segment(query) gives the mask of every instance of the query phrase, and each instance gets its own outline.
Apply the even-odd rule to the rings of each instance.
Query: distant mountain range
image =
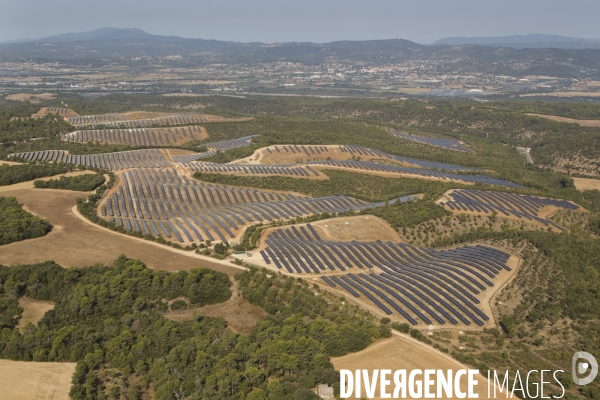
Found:
[[[265,63],[281,61],[314,64],[329,62],[339,62],[353,65],[366,63],[376,65],[403,62],[409,60],[439,60],[438,73],[484,73],[514,76],[547,75],[567,78],[600,77],[600,41],[548,35],[511,36],[492,38],[445,38],[429,46],[401,39],[356,41],[338,41],[326,43],[297,42],[279,43],[247,43],[153,35],[138,29],[104,28],[88,32],[63,34],[40,39],[0,43],[0,59],[26,58],[56,60],[62,59],[91,61],[105,63],[107,59],[118,57],[149,57],[182,56],[177,65],[192,67],[202,62],[241,63]]]
[[[533,34],[527,35],[516,35],[492,37],[449,37],[441,39],[433,43],[433,45],[480,45],[498,47],[527,48],[568,48],[566,49],[600,48],[600,39],[588,39],[555,35]]]

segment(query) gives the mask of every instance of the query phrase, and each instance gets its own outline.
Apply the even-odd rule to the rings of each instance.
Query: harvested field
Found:
[[[14,94],[8,95],[6,97],[7,100],[20,101],[24,102],[25,101],[29,101],[33,104],[39,103],[43,100],[50,100],[55,98],[55,95],[51,93],[38,93],[34,94],[30,93],[18,93]]]
[[[46,312],[54,309],[55,304],[53,302],[47,301],[36,300],[31,298],[25,297],[20,297],[18,300],[19,305],[23,308],[23,312],[20,318],[18,323],[17,328],[21,329],[26,326],[30,322],[35,325],[41,320]]]
[[[528,113],[527,115],[537,116],[539,117],[548,119],[559,122],[572,123],[577,124],[584,127],[600,127],[600,120],[583,120],[564,117],[551,115],[536,114],[532,113]],[[600,96],[600,93],[596,94]]]
[[[48,220],[53,226],[53,230],[44,237],[3,245],[0,254],[0,265],[29,264],[52,260],[65,267],[78,266],[85,266],[98,262],[109,265],[121,254],[140,259],[150,268],[170,271],[189,270],[199,267],[209,268],[232,275],[241,269],[225,261],[220,261],[182,250],[178,250],[156,243],[124,235],[98,226],[75,213],[76,198],[81,197],[81,193],[59,190],[34,190],[31,181],[14,185],[0,187],[1,196],[15,196],[25,209]]]
[[[596,179],[582,178],[575,178],[577,177],[573,178],[574,182],[576,188],[581,191],[586,190],[600,190],[600,180]]]
[[[361,241],[377,241],[375,240],[400,242],[401,240],[396,231],[385,221],[378,217],[372,216],[356,216],[354,217],[347,217],[330,219],[313,223],[312,225],[321,232],[326,240],[341,241],[350,241],[354,240]]]
[[[393,371],[405,369],[409,371],[416,369],[440,369],[445,371],[449,369],[455,372],[460,369],[469,369],[448,356],[406,336],[395,335],[391,338],[380,340],[362,351],[341,357],[330,358],[336,370],[345,369],[353,371],[360,369],[367,369],[372,379],[373,369],[389,369]],[[487,398],[487,381],[484,376],[478,375],[477,379],[479,383],[475,388],[480,398]],[[461,389],[463,393],[467,391],[466,379],[461,379]],[[378,384],[375,399],[381,399]],[[365,395],[363,383],[362,395]],[[392,388],[388,393],[393,392],[393,383]],[[440,397],[446,399],[449,397]]]
[[[72,377],[75,372],[76,363],[32,362],[4,360],[0,360],[0,400],[31,400],[35,399],[46,400],[68,400]]]

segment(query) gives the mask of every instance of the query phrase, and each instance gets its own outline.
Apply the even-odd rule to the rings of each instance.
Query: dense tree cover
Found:
[[[42,188],[61,189],[79,191],[91,191],[103,184],[105,180],[104,175],[100,173],[94,174],[86,174],[68,177],[62,175],[59,179],[39,180],[34,181],[34,188]]]
[[[363,210],[359,214],[367,214],[376,216],[381,218],[388,222],[393,228],[397,230],[401,228],[412,227],[426,221],[441,218],[452,214],[444,208],[428,200],[415,200],[404,203],[400,202],[382,207],[380,207]]]
[[[504,101],[500,102],[493,102],[490,106],[494,108],[529,113],[533,113],[549,115],[554,115],[578,119],[600,119],[600,106],[598,103],[565,101],[537,101],[533,102],[521,101]]]
[[[3,145],[7,142],[23,142],[34,138],[49,137],[60,137],[60,135],[74,130],[72,126],[68,124],[61,118],[51,114],[41,118],[12,118],[10,112],[4,111],[0,111],[0,141]]]
[[[329,361],[329,357],[363,349],[375,338],[391,335],[388,327],[379,325],[368,313],[359,311],[303,281],[252,269],[236,276],[244,297],[253,304],[261,305],[269,312],[247,338],[228,330],[223,320],[198,316],[189,321],[175,322],[165,319],[161,314],[167,311],[167,301],[185,298],[195,307],[221,302],[229,298],[231,282],[225,274],[201,268],[173,273],[148,269],[139,261],[120,256],[111,267],[99,266],[64,269],[52,262],[0,268],[0,356],[7,359],[30,361],[65,361],[78,362],[70,395],[74,399],[99,398],[168,399],[315,399],[309,390],[318,383],[339,384],[339,376]],[[55,302],[54,310],[47,312],[37,326],[30,325],[21,331],[13,329],[15,318],[22,311],[14,304],[22,296]]]
[[[0,165],[0,186],[9,185],[21,182],[29,181],[40,178],[50,176],[61,174],[72,171],[76,168],[74,165],[67,164],[45,163],[41,163],[39,164],[26,164],[12,165],[4,164]]]
[[[49,232],[52,228],[49,222],[22,209],[22,208],[15,197],[0,197],[0,245],[22,240],[43,236]]]
[[[201,318],[193,322],[179,324],[168,321],[160,315],[168,306],[164,301],[183,296],[196,306],[222,302],[230,297],[230,281],[225,274],[205,269],[194,269],[189,272],[170,273],[148,269],[138,260],[133,260],[120,256],[111,267],[96,265],[91,267],[64,269],[52,262],[33,265],[21,265],[0,268],[1,297],[15,299],[24,295],[40,300],[55,301],[55,308],[46,314],[36,327],[30,326],[22,332],[5,328],[0,335],[0,353],[2,357],[16,360],[55,361],[76,361],[78,364],[71,391],[72,398],[115,398],[114,393],[131,393],[142,388],[132,385],[131,381],[133,370],[147,385],[152,381],[159,398],[173,398],[178,385],[173,386],[174,377],[170,377],[168,365],[172,359],[177,361],[179,352],[186,346],[203,343],[207,351],[211,341],[227,335],[223,321]],[[111,381],[107,370],[119,371],[124,377],[124,385],[120,386]],[[196,359],[197,353],[185,351],[181,361],[187,363]],[[207,364],[214,364],[207,359]]]
[[[409,178],[391,178],[361,173],[333,170],[322,170],[330,179],[307,179],[279,176],[269,176],[265,177],[253,176],[244,176],[195,172],[194,178],[207,182],[217,183],[238,186],[297,192],[314,197],[318,197],[334,195],[346,195],[372,202],[384,201],[408,195],[426,192],[440,194],[451,188],[472,187],[460,184]]]

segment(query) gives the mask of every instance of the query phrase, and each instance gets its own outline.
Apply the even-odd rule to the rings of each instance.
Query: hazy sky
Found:
[[[600,0],[367,0],[260,0],[73,0],[0,0],[0,41],[28,38],[39,38],[61,33],[86,31],[104,27],[136,27],[154,34],[248,42],[253,41],[269,42],[300,41],[324,42],[345,39],[352,40],[402,38],[426,44],[446,36],[492,36],[514,34],[543,33],[592,38],[600,38]]]

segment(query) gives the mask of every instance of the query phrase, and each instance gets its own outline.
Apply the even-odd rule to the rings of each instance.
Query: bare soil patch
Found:
[[[574,182],[576,188],[581,191],[586,190],[600,190],[600,180],[595,179],[583,178],[573,178]]]
[[[431,369],[452,370],[453,374],[460,369],[467,369],[469,368],[438,351],[406,336],[397,334],[391,338],[378,341],[362,351],[344,356],[331,358],[331,362],[337,370],[346,369],[353,371],[366,368],[369,372],[369,377],[372,378],[374,369],[389,369],[393,371],[406,369],[408,374],[413,369]],[[487,398],[487,380],[480,374],[477,378],[479,383],[475,388],[475,393],[478,393],[480,398]],[[467,379],[461,379],[461,391],[467,392]],[[378,384],[374,399],[381,399]],[[394,384],[388,387],[388,393],[393,392]],[[364,384],[362,384],[362,395],[365,395]],[[435,392],[435,387],[431,392]],[[449,397],[441,397],[446,399]]]
[[[24,327],[30,322],[35,325],[41,320],[47,311],[54,309],[55,303],[48,301],[41,301],[26,297],[21,297],[18,301],[19,304],[24,310],[19,320],[17,327],[21,329]]]
[[[0,400],[30,400],[34,399],[55,400],[68,400],[71,386],[71,380],[76,368],[76,363],[32,362],[4,360],[0,360]]]
[[[225,302],[192,309],[171,312],[164,314],[165,318],[175,321],[181,321],[190,319],[197,315],[201,315],[211,317],[217,317],[225,319],[234,332],[246,335],[250,333],[260,319],[267,313],[259,307],[253,305],[246,301],[239,294],[234,293],[233,297]]]
[[[549,115],[538,114],[528,113],[527,115],[537,116],[539,117],[548,119],[559,122],[574,123],[586,127],[600,127],[600,120],[583,120],[564,117],[559,116]],[[600,93],[596,94],[600,96]]]
[[[17,93],[15,94],[7,95],[5,99],[16,101],[29,101],[33,104],[39,103],[43,100],[50,100],[55,98],[55,95],[51,93],[35,93],[37,94],[29,93]]]
[[[385,221],[378,217],[372,216],[355,216],[353,217],[348,217],[329,219],[316,222],[312,224],[322,234],[324,239],[336,241],[350,241],[354,240],[361,241],[375,241],[380,240],[384,242],[388,241],[399,242],[401,241],[397,232]]]

